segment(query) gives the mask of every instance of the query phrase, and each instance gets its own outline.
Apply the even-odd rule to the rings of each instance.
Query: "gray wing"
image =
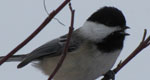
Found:
[[[49,42],[48,42],[36,49],[26,56],[23,60],[17,67],[17,68],[21,68],[23,67],[32,61],[36,59],[41,58],[45,56],[52,56],[50,57],[59,56],[61,54],[64,48],[66,42],[67,36],[68,35],[65,35],[61,37],[53,40]],[[76,50],[82,42],[83,41],[80,36],[79,36],[74,32],[72,35],[71,40],[69,46],[68,52],[70,52]]]

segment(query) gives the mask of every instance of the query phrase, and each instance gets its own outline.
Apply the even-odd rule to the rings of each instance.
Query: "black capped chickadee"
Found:
[[[56,75],[55,74],[54,80],[93,80],[103,75],[109,71],[113,66],[123,47],[124,40],[126,35],[130,35],[124,31],[130,27],[126,27],[126,21],[124,16],[122,12],[116,8],[114,7],[106,7],[106,6],[102,8],[93,13],[85,22],[82,27],[79,28],[74,31],[73,31],[68,51],[68,54],[62,66]],[[60,37],[48,42],[34,50],[28,54],[19,55],[15,55],[8,60],[8,62],[11,61],[18,61],[22,62],[16,67],[21,68],[25,66],[30,62],[38,60],[39,62],[34,64],[34,65],[47,75],[50,75],[56,66],[56,65],[60,59],[60,54],[61,56],[67,38],[65,37],[68,35],[64,35]],[[0,59],[3,58],[2,56]]]

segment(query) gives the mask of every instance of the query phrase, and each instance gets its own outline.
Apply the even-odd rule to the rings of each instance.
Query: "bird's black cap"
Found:
[[[106,6],[98,10],[90,16],[87,20],[88,21],[90,21],[100,23],[111,27],[116,26],[125,26],[126,25],[126,21],[124,16],[122,12],[118,9],[114,7],[106,7]]]

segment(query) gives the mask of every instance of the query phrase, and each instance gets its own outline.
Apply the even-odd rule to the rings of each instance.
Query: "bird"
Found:
[[[87,19],[81,27],[73,31],[70,41],[68,49],[67,56],[64,61],[60,69],[56,74],[54,78],[54,80],[93,80],[107,73],[112,68],[121,52],[123,48],[124,44],[125,37],[129,35],[126,31],[126,30],[130,28],[126,25],[126,20],[124,15],[121,10],[115,7],[109,6],[104,6],[95,11],[91,16],[87,18]],[[28,64],[32,62],[34,67],[35,67],[42,71],[44,74],[49,76],[52,72],[60,59],[62,53],[67,39],[67,34],[65,34],[44,44],[27,54],[15,55],[8,59],[7,62],[12,62],[18,61],[20,62],[17,67],[18,68],[22,68]],[[1,59],[5,56],[1,56],[0,59]],[[36,62],[33,61],[38,61]]]

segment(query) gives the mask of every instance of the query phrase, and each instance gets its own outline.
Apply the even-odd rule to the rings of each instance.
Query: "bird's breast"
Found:
[[[62,66],[56,75],[54,79],[57,80],[93,80],[100,76],[104,74],[109,70],[111,69],[115,62],[120,52],[120,50],[112,51],[114,52],[107,54],[109,53],[102,53],[102,52],[97,50],[96,47],[94,48],[91,46],[85,46],[80,48],[75,51],[71,52],[69,52]],[[56,65],[60,59],[60,56],[56,56],[58,57],[45,57],[38,65],[39,67],[45,74],[50,75],[56,66]]]

